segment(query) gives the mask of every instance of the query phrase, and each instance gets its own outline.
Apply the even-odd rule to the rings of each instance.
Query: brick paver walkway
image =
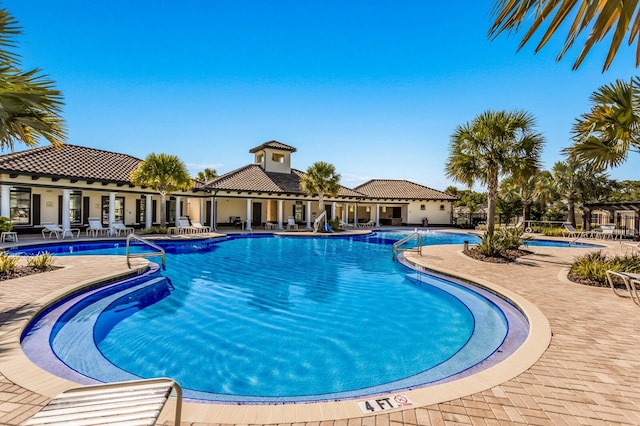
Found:
[[[493,264],[474,261],[461,254],[461,246],[425,247],[418,261],[444,271],[476,277],[502,286],[521,295],[538,306],[549,320],[553,334],[550,346],[541,358],[527,371],[508,381],[479,393],[435,405],[376,415],[332,421],[290,424],[297,426],[376,426],[486,424],[582,425],[640,424],[640,309],[629,300],[616,297],[609,289],[582,286],[567,281],[565,269],[576,255],[584,253],[586,249],[533,248],[534,253],[513,264]],[[57,272],[48,273],[46,278],[34,276],[0,283],[0,339],[13,322],[33,313],[32,302],[65,284],[53,274]],[[0,424],[13,425],[19,424],[41,408],[49,399],[11,383],[2,373],[5,350],[0,346]],[[98,268],[90,259],[66,258],[69,263],[65,271],[73,273],[70,280],[83,281],[98,277],[102,271],[117,271],[123,268],[122,261],[100,259]],[[609,252],[618,253],[618,243],[610,243]],[[210,418],[211,425],[224,424],[224,419]]]

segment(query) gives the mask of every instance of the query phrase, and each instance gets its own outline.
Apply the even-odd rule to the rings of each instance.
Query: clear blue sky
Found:
[[[193,175],[208,166],[221,174],[253,162],[249,149],[272,139],[297,147],[292,166],[303,171],[317,160],[332,163],[342,176],[341,184],[352,187],[372,178],[406,179],[442,190],[453,183],[443,172],[452,131],[487,109],[526,110],[536,117],[539,131],[547,138],[542,160],[546,169],[562,159],[560,150],[570,144],[570,128],[576,118],[589,110],[589,96],[601,85],[636,75],[634,51],[624,43],[609,71],[601,73],[606,46],[594,48],[578,71],[570,71],[579,48],[572,49],[561,62],[554,61],[564,37],[558,37],[535,56],[532,44],[516,54],[519,35],[487,39],[493,1],[465,0],[458,2],[415,1],[209,0],[163,1],[12,0],[1,2],[19,21],[25,32],[17,39],[25,68],[40,67],[56,81],[65,98],[64,116],[68,123],[69,143],[125,153],[142,158],[152,152],[179,155]],[[612,179],[638,179],[639,156],[632,154],[624,166],[609,171]]]

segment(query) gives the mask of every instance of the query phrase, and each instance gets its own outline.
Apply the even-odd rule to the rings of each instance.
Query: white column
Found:
[[[217,203],[216,201],[216,197],[211,197],[211,228],[212,230],[216,230],[216,221],[217,217],[216,212]]]
[[[311,201],[307,201],[306,212],[307,220],[307,224],[306,228],[309,229],[311,229]],[[318,212],[318,216],[320,213],[322,212]]]
[[[252,209],[251,211],[252,201],[249,197],[247,200],[246,212],[247,218],[246,225],[245,229],[249,231],[252,230],[251,223]]]
[[[357,222],[357,217],[358,203],[354,203],[354,228],[357,228],[358,223]]]
[[[11,186],[2,184],[4,185],[0,185],[0,216],[11,218],[10,207],[10,192]]]
[[[380,203],[376,203],[376,207],[375,216],[376,227],[379,227],[380,225],[379,218],[380,220]]]
[[[336,219],[336,214],[337,204],[336,202],[332,202],[331,211],[331,218],[329,219],[333,220]]]
[[[181,196],[176,196],[175,199],[176,204],[175,215],[175,222],[177,225],[178,221],[178,217],[182,217],[181,206]]]
[[[109,234],[111,235],[115,233],[115,231],[112,227],[112,223],[115,222],[115,197],[117,193],[115,192],[110,192],[109,195],[109,208],[108,217],[109,225],[108,223],[109,229]],[[64,212],[63,214],[63,219],[64,217]]]
[[[278,200],[278,229],[281,230],[283,229],[283,200]]]
[[[153,213],[152,208],[153,205],[152,200],[152,195],[150,194],[146,194],[145,197],[145,228],[151,228],[153,225],[152,221],[153,217]]]
[[[62,206],[62,228],[66,230],[71,228],[70,223],[70,201],[71,189],[63,189]]]

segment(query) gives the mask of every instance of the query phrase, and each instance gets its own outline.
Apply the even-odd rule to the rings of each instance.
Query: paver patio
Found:
[[[531,368],[510,380],[481,392],[437,404],[374,415],[310,423],[294,422],[286,424],[301,426],[361,426],[491,424],[589,425],[640,424],[640,309],[629,300],[616,297],[609,289],[584,286],[569,282],[566,278],[566,269],[576,255],[586,253],[588,249],[533,247],[534,254],[522,258],[512,264],[493,264],[476,261],[463,255],[459,245],[425,247],[421,256],[409,255],[414,261],[454,275],[471,276],[497,284],[524,297],[537,306],[549,320],[553,334],[550,345],[544,354]],[[76,282],[85,282],[128,270],[124,258],[66,257],[56,263],[65,268],[49,273],[0,282],[0,340],[35,310],[35,301]],[[20,424],[44,406],[50,398],[38,393],[38,386],[22,387],[10,381],[5,362],[17,348],[4,346],[0,346],[0,424],[13,425]],[[183,421],[183,425],[230,424],[221,410],[204,421]],[[608,242],[607,252],[619,253],[619,242]],[[304,410],[304,404],[298,404],[298,410]],[[171,412],[162,418],[171,419]],[[168,419],[163,424],[172,424]]]

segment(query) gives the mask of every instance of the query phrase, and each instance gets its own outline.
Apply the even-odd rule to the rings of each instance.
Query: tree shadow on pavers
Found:
[[[6,334],[10,329],[15,327],[17,323],[24,321],[33,317],[33,316],[37,311],[37,307],[30,304],[24,304],[20,306],[0,311],[0,336]],[[0,357],[9,350],[4,343],[0,345]]]

